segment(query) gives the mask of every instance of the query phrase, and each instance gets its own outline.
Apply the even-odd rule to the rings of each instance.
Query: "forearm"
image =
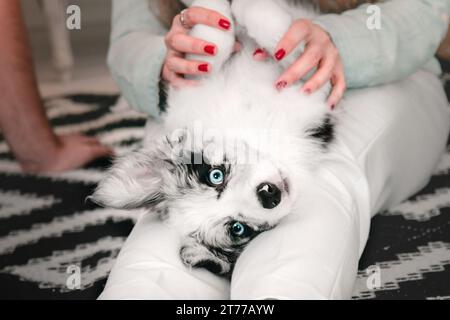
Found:
[[[366,12],[367,6],[348,11],[340,15],[323,15],[315,21],[328,31],[340,52],[345,67],[346,79],[349,88],[370,86],[399,80],[413,73],[422,67],[433,58],[448,28],[448,22],[446,18],[450,9],[449,0],[392,0],[378,5],[381,10],[381,29],[370,30],[367,26],[367,21],[370,15]]]
[[[0,40],[0,91],[2,95],[0,102],[0,127],[6,140],[20,163],[28,168],[35,167],[37,159],[43,159],[42,153],[50,154],[56,151],[58,140],[51,129],[42,106],[34,73],[33,65],[25,27],[22,17],[20,2],[16,0],[0,1],[0,29],[2,33]]]

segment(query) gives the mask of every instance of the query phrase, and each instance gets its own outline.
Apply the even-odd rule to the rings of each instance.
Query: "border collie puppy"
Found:
[[[315,17],[315,13],[308,7],[284,0],[233,0],[198,0],[193,4],[218,11],[233,21],[232,32],[225,32],[202,25],[194,26],[190,35],[218,44],[218,55],[211,57],[188,57],[197,60],[206,60],[212,65],[212,71],[199,79],[200,85],[181,89],[169,88],[166,112],[159,121],[150,120],[143,148],[117,160],[99,185],[92,198],[101,205],[121,209],[144,208],[159,215],[164,221],[177,230],[182,239],[180,254],[183,263],[189,267],[203,267],[217,274],[229,276],[238,257],[248,243],[259,234],[273,228],[302,201],[302,192],[314,178],[314,171],[333,139],[333,115],[326,103],[330,85],[309,96],[300,93],[298,84],[279,92],[273,85],[283,70],[301,53],[301,47],[281,62],[273,61],[254,61],[253,53],[256,48],[263,48],[272,53],[278,42],[295,19]],[[240,53],[232,53],[236,38],[243,45]]]

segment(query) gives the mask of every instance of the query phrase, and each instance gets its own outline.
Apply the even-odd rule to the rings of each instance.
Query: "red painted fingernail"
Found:
[[[208,45],[204,47],[204,51],[209,54],[211,55],[215,55],[215,50],[216,50],[215,46],[211,45]]]
[[[228,21],[224,19],[220,19],[218,24],[220,24],[218,25],[224,29],[229,30],[231,26],[231,23]]]
[[[262,49],[257,49],[255,50],[253,55],[255,56],[256,55],[263,54],[264,52],[264,50]]]
[[[198,70],[202,72],[208,72],[209,70],[209,65],[207,64],[202,64],[198,66]]]
[[[279,61],[283,59],[286,54],[286,51],[283,49],[278,50],[275,54],[275,58]]]
[[[303,91],[306,95],[310,95],[312,92],[312,90],[308,88],[309,89],[303,89]]]
[[[279,90],[279,91],[283,89],[287,86],[287,82],[285,81],[279,81],[276,85],[277,90]]]
[[[335,104],[333,104],[330,106],[331,110],[334,110],[335,108]]]

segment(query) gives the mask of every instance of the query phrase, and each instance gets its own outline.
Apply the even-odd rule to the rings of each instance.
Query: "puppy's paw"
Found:
[[[274,0],[234,0],[232,3],[232,12],[238,24],[245,28],[249,37],[256,41],[259,46],[271,53],[275,50],[276,46],[283,36],[288,30],[293,20],[292,16]]]
[[[183,246],[180,251],[180,256],[182,261],[185,266],[192,268],[203,268],[215,274],[221,275],[225,275],[229,273],[231,269],[231,264],[221,259],[212,252],[208,250],[205,246],[191,240],[190,243]]]
[[[230,5],[227,0],[196,0],[191,6],[200,7],[216,11],[223,15],[230,21],[231,25],[230,30],[227,31],[200,24],[196,25],[191,29],[190,34],[192,37],[204,40],[216,44],[218,49],[216,55],[212,56],[200,56],[191,54],[187,55],[187,59],[191,60],[204,61],[208,62],[212,66],[211,73],[219,72],[223,65],[229,58],[232,54],[234,50],[234,46],[236,41]]]

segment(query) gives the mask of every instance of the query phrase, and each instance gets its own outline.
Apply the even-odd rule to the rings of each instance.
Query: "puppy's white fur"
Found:
[[[302,95],[297,84],[279,92],[273,84],[286,66],[298,56],[300,48],[279,63],[274,61],[258,62],[253,59],[253,51],[260,47],[272,52],[295,18],[312,18],[315,13],[303,7],[293,6],[282,0],[234,0],[231,7],[227,0],[197,0],[192,4],[219,11],[231,20],[234,15],[235,20],[230,31],[224,31],[202,25],[194,26],[190,35],[215,43],[219,53],[213,57],[189,57],[195,60],[208,60],[212,66],[212,72],[200,78],[201,85],[182,89],[170,88],[168,94],[168,109],[160,123],[149,126],[144,149],[119,160],[99,186],[93,198],[101,204],[119,208],[144,207],[158,211],[185,239],[181,254],[184,264],[191,266],[213,266],[214,271],[223,274],[229,273],[239,253],[252,237],[237,239],[230,236],[229,223],[237,220],[251,226],[254,236],[273,227],[295,207],[296,202],[301,200],[301,192],[314,178],[314,170],[324,151],[323,145],[311,136],[331,113],[325,102],[330,86],[326,86],[311,96]],[[209,159],[211,166],[222,166],[226,157],[226,187],[221,192],[203,184],[198,178],[203,167],[178,164],[173,157],[188,154],[202,155]],[[280,204],[272,209],[263,208],[256,192],[259,184],[269,182],[279,187],[282,193]],[[237,37],[242,44],[242,51],[233,55],[233,47]]]

